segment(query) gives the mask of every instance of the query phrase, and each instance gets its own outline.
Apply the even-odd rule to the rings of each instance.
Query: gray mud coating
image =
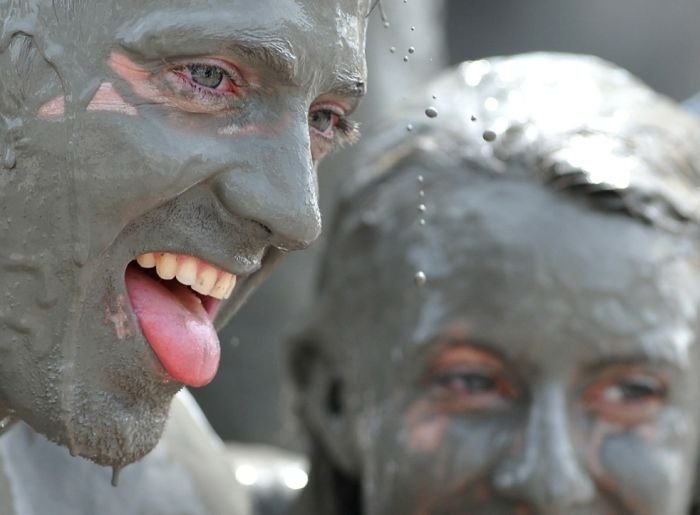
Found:
[[[429,513],[442,515],[531,513],[687,515],[698,452],[700,339],[700,256],[696,189],[700,182],[700,124],[674,104],[608,63],[582,56],[536,54],[464,64],[425,87],[438,93],[441,124],[421,121],[410,134],[401,129],[427,96],[422,94],[391,119],[370,160],[349,183],[328,246],[319,285],[319,298],[309,328],[292,345],[292,367],[299,389],[301,418],[315,443],[309,487],[296,513],[384,515]],[[416,176],[430,201],[429,226],[415,225]],[[640,403],[650,410],[641,414],[627,398],[627,381],[642,381]],[[483,141],[484,125],[505,119],[495,143]],[[406,279],[423,270],[429,280],[420,289]],[[445,362],[457,364],[447,377],[435,374]],[[476,124],[469,115],[477,105],[485,105]],[[532,101],[545,98],[547,110]]]
[[[315,240],[321,230],[315,166],[328,147],[309,126],[309,111],[320,101],[333,103],[350,114],[365,91],[364,35],[369,4],[363,0],[259,0],[172,1],[100,0],[88,3],[41,0],[0,1],[0,222],[0,419],[8,413],[78,455],[118,469],[144,456],[157,444],[167,418],[171,398],[182,386],[168,378],[142,335],[125,290],[124,275],[127,264],[143,252],[166,251],[197,256],[242,277],[233,298],[223,306],[215,322],[220,328],[285,251],[302,249]],[[244,79],[236,97],[227,97],[226,106],[174,85],[172,67],[211,57],[225,59]]]
[[[248,500],[237,483],[223,444],[208,426],[200,420],[203,415],[197,408],[191,409],[188,405],[194,402],[186,391],[176,396],[163,437],[153,452],[137,463],[123,469],[117,488],[110,484],[110,470],[85,460],[71,457],[67,449],[51,443],[22,423],[17,424],[0,442],[0,468],[8,477],[7,485],[0,480],[0,507],[4,506],[3,515],[123,515],[246,515],[250,513]]]

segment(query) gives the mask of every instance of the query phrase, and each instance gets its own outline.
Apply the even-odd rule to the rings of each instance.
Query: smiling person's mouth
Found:
[[[237,277],[195,257],[171,253],[157,252],[140,255],[128,265],[125,275],[126,287],[131,304],[144,336],[166,372],[176,380],[188,386],[204,386],[214,378],[219,365],[220,353],[219,339],[213,324],[221,300],[229,298],[236,285]]]

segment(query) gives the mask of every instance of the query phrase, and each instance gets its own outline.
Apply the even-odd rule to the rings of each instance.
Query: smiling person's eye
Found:
[[[658,413],[666,401],[668,394],[668,387],[663,378],[652,372],[629,369],[623,367],[602,375],[600,379],[588,387],[584,395],[584,402],[588,410],[598,418],[611,422],[629,426],[641,424],[652,420]]]
[[[314,105],[309,112],[308,119],[309,129],[312,141],[312,158],[316,163],[325,156],[346,145],[354,143],[359,137],[358,124],[347,117],[343,109],[333,104]]]
[[[189,73],[190,79],[197,85],[211,89],[216,89],[224,80],[227,76],[226,72],[221,67],[204,64],[190,64],[185,67]]]
[[[242,95],[247,84],[239,71],[231,65],[222,61],[213,59],[204,59],[206,60],[175,64],[164,71],[163,76],[171,94],[171,98],[185,110],[196,112],[210,112],[232,108]]]
[[[241,87],[239,74],[231,69],[226,69],[220,65],[205,63],[191,63],[173,67],[170,72],[180,79],[182,85],[187,86],[198,92],[207,94],[220,95],[234,94],[239,87]]]
[[[340,117],[339,115],[328,109],[320,109],[309,113],[309,125],[319,133],[322,135],[327,135],[337,124]]]

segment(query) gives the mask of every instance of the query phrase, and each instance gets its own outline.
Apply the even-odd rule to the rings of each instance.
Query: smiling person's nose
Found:
[[[581,466],[571,439],[565,395],[557,386],[552,384],[542,386],[533,398],[528,420],[523,437],[523,445],[512,455],[507,456],[495,471],[493,479],[495,489],[508,497],[531,504],[539,514],[566,514],[574,507],[584,505],[593,499],[595,492],[595,486],[587,471]]]
[[[316,173],[309,148],[308,129],[305,125],[280,136],[261,137],[253,157],[247,160],[251,164],[248,169],[238,169],[218,175],[214,181],[213,190],[221,205],[234,216],[253,221],[265,227],[270,235],[270,244],[282,250],[294,250],[303,249],[317,239],[321,231],[321,217],[318,202],[318,190]]]

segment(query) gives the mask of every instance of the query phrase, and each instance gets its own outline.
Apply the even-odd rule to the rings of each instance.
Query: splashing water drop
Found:
[[[427,279],[426,274],[422,271],[417,271],[414,277],[415,282],[417,286],[422,286],[426,283]]]
[[[419,221],[419,223],[421,226],[425,226],[426,224],[426,220],[422,218]]]
[[[415,47],[412,46],[408,48],[408,53],[411,54],[415,53]]]
[[[426,209],[426,208],[425,204],[419,204],[417,210],[421,213],[425,213]]]
[[[436,108],[432,106],[429,106],[425,111],[426,116],[429,118],[435,118],[438,116],[438,112]]]
[[[384,21],[383,25],[385,29],[388,29],[390,26],[390,22],[388,21]]]
[[[485,141],[489,142],[493,142],[496,138],[497,137],[495,132],[491,130],[485,130],[482,136]]]
[[[425,195],[425,191],[421,189],[420,191],[419,189],[419,197],[424,197]]]
[[[420,174],[417,178],[417,180],[419,183],[423,183],[424,181],[424,177],[421,175]]]
[[[410,132],[413,130],[413,126],[412,124],[408,124],[406,127],[406,129],[409,133]]]

